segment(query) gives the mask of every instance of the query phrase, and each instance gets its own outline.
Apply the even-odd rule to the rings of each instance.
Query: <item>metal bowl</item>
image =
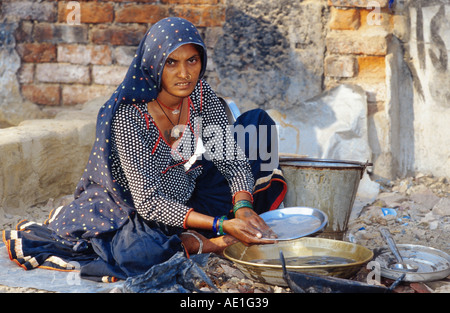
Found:
[[[373,255],[372,251],[362,246],[347,242],[329,239],[313,237],[305,237],[295,240],[278,242],[274,244],[246,246],[240,242],[227,247],[224,251],[225,257],[233,261],[240,270],[249,278],[264,283],[281,286],[288,286],[283,277],[283,272],[279,255],[280,249],[283,253],[286,261],[286,270],[293,272],[300,272],[331,276],[343,278],[348,278],[355,274],[361,267],[372,259]]]
[[[397,270],[390,267],[391,264],[397,262],[391,251],[386,247],[380,248],[375,251],[376,256],[374,260],[380,264],[381,276],[395,280],[404,274],[406,274],[402,281],[411,282],[421,282],[439,280],[444,278],[450,275],[450,256],[446,253],[440,250],[431,247],[409,244],[397,244],[398,249],[404,261],[409,263],[418,267],[417,272],[406,272],[401,270]]]

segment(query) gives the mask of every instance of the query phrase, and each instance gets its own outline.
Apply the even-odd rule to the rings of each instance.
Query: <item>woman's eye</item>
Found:
[[[193,57],[195,58],[192,58],[188,60],[190,62],[188,63],[194,64],[198,62],[198,58],[197,57]]]
[[[175,64],[175,61],[171,59],[167,59],[166,62],[167,65],[171,65]]]

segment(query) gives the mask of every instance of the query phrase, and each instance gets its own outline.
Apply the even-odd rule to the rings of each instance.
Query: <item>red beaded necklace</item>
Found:
[[[158,101],[158,99],[156,99],[156,103],[157,103],[164,114],[173,127],[171,131],[171,137],[175,139],[177,139],[180,137],[181,133],[179,126],[181,115],[181,114],[179,115],[177,124],[174,124],[164,110],[161,105],[162,105],[168,109],[171,110],[171,109]],[[182,100],[179,106],[179,109],[182,109],[181,104],[182,106],[183,101]],[[179,111],[178,115],[180,113]]]
[[[172,108],[166,105],[162,102],[160,100],[156,99],[157,103],[161,105],[165,108],[169,110],[174,115],[180,114],[180,109],[183,102],[183,99],[180,103],[177,108]]]

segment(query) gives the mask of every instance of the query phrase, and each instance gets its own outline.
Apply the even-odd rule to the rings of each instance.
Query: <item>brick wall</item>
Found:
[[[328,0],[328,5],[330,9],[329,30],[326,40],[327,52],[324,62],[325,80],[325,87],[330,88],[342,83],[356,84],[362,87],[367,93],[369,106],[369,115],[382,109],[386,100],[386,64],[385,59],[388,53],[389,42],[392,34],[394,16],[389,9],[388,0],[371,1],[367,0]]]
[[[222,0],[144,0],[126,1],[122,0],[106,1],[76,1],[79,5],[79,25],[74,24],[76,7],[68,6],[69,1],[38,1],[6,0],[1,3],[1,15],[19,23],[15,33],[16,49],[21,59],[21,68],[19,72],[19,80],[23,97],[34,103],[44,106],[64,106],[78,104],[96,97],[110,94],[122,80],[140,41],[147,30],[152,24],[167,16],[179,16],[187,18],[201,29],[219,27],[225,22],[225,6]]]
[[[194,23],[205,34],[216,34],[208,30],[220,29],[225,24],[227,4],[225,0],[152,0],[76,1],[80,6],[80,25],[72,25],[67,21],[74,12],[74,7],[68,7],[69,1],[57,1],[7,0],[2,3],[2,16],[15,16],[19,24],[15,34],[16,47],[22,62],[19,77],[22,94],[26,99],[43,106],[66,106],[84,102],[98,96],[110,94],[121,81],[135,52],[136,47],[146,31],[152,24],[165,17],[174,15],[185,17]],[[392,31],[392,16],[388,7],[388,0],[371,1],[367,0],[327,0],[329,12],[326,41],[326,54],[324,58],[324,88],[329,89],[341,83],[350,83],[360,85],[367,92],[370,112],[380,111],[386,98],[385,69],[385,58],[388,52],[389,39]],[[373,3],[379,3],[379,8],[371,7]]]

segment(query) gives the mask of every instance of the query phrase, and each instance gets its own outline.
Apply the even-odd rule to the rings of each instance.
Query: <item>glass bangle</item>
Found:
[[[217,224],[217,220],[218,221],[220,217],[218,216],[217,215],[214,219],[213,223],[212,228],[213,233],[218,234]]]
[[[253,206],[251,202],[247,200],[239,200],[241,201],[237,201],[236,203],[233,207],[233,213],[236,214],[236,211],[244,207],[247,207],[253,209]]]
[[[225,235],[225,234],[223,230],[223,223],[225,219],[226,221],[227,217],[225,215],[223,216],[221,216],[219,220],[219,224],[218,229],[219,227],[217,234],[220,235]]]

